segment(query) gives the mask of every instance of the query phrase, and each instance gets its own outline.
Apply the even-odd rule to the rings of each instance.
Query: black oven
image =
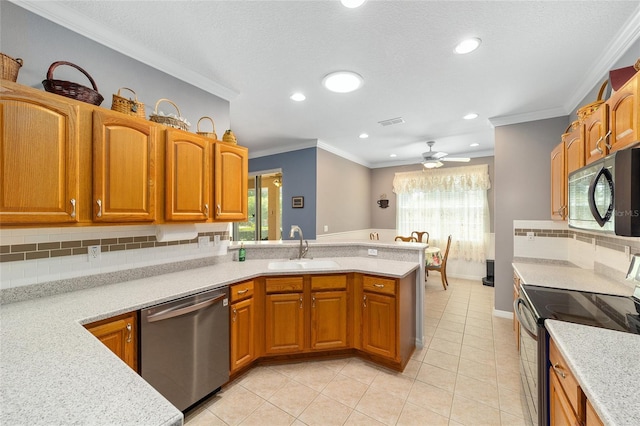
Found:
[[[544,325],[545,319],[551,319],[640,334],[640,300],[630,297],[522,284],[519,298],[514,303],[514,312],[520,322],[520,368],[522,385],[521,389],[524,419],[531,425],[544,426],[549,425],[549,403],[548,386],[549,380],[548,343],[549,337]]]

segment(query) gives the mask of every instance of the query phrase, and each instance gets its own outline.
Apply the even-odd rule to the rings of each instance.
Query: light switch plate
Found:
[[[377,256],[378,254],[378,253],[377,249],[368,249],[368,255],[373,256]]]

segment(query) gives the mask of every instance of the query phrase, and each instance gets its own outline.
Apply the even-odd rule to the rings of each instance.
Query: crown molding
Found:
[[[318,143],[316,139],[310,139],[312,140],[302,141],[298,143],[273,147],[261,150],[250,150],[249,155],[249,159],[253,159],[267,156],[280,154],[309,148],[317,147]]]
[[[493,127],[502,126],[546,119],[567,115],[570,114],[562,107],[526,113],[503,116],[490,117],[489,121]]]
[[[174,77],[228,101],[235,99],[240,93],[218,83],[175,62],[168,60],[164,57],[148,50],[135,42],[122,36],[116,32],[110,30],[98,22],[91,20],[72,9],[66,7],[60,2],[38,1],[28,0],[24,1],[8,0],[16,5],[81,35],[149,66],[164,72]]]
[[[371,164],[367,162],[361,158],[354,155],[341,150],[323,142],[318,141],[317,147],[319,148],[353,162],[359,164],[368,168],[372,168]]]

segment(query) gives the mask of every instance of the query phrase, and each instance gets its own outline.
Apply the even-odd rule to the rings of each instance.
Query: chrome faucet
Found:
[[[301,259],[305,257],[308,251],[308,243],[305,239],[304,241],[305,247],[303,247],[303,233],[299,226],[295,225],[291,225],[290,235],[289,233],[290,238],[294,238],[296,231],[298,234],[300,239],[299,254],[297,258],[297,259]]]

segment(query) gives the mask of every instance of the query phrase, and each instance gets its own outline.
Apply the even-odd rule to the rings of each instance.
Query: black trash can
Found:
[[[494,260],[486,260],[486,270],[487,276],[482,279],[482,281],[483,285],[487,286],[494,287]]]

